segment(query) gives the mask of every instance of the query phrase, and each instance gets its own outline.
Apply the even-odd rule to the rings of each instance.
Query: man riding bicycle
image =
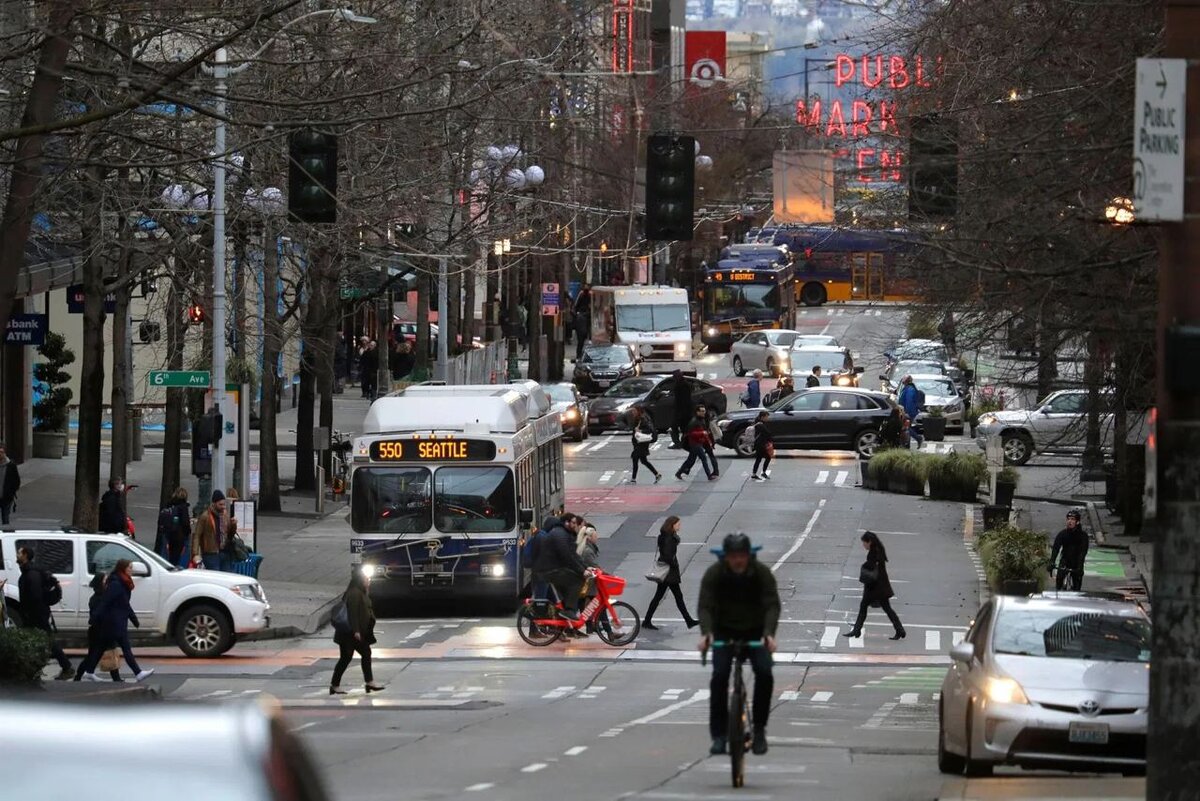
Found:
[[[764,647],[748,650],[755,678],[752,710],[754,725],[752,748],[753,754],[765,754],[768,749],[766,730],[773,692],[772,653],[776,650],[775,635],[781,611],[781,602],[774,573],[755,558],[749,538],[741,532],[726,535],[718,561],[706,571],[700,586],[699,619],[703,635],[698,648],[706,652],[714,641],[763,641]],[[728,686],[735,656],[732,648],[714,649],[710,702],[710,734],[712,738],[711,754],[724,754],[727,747],[728,717]]]
[[[578,619],[577,605],[588,567],[576,551],[576,535],[584,523],[581,517],[565,512],[560,519],[547,519],[544,530],[532,543],[532,574],[535,582],[543,582],[553,585],[559,594],[564,607],[563,615],[571,619]]]

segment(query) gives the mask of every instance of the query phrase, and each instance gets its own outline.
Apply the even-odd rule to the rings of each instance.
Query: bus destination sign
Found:
[[[440,462],[493,461],[496,455],[496,447],[494,442],[486,440],[462,439],[411,439],[409,440],[379,440],[371,443],[369,456],[372,461],[393,462]]]
[[[752,282],[768,276],[762,276],[757,272],[750,270],[731,270],[726,273],[718,272],[713,275],[714,281],[745,282]]]

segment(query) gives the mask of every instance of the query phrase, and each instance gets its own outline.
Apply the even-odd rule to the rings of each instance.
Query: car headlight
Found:
[[[852,380],[850,376],[844,374],[842,375],[838,375],[834,380],[834,384],[837,386],[852,386]]]
[[[690,352],[690,343],[682,342],[676,342],[674,348],[674,353],[677,358],[685,358],[689,356]]]
[[[986,413],[981,415],[979,419],[979,425],[991,425],[997,423],[997,418],[994,414]]]
[[[561,420],[566,421],[576,420],[579,416],[578,409],[572,408],[563,412],[560,416]]]
[[[244,584],[240,585],[237,585],[231,588],[233,592],[248,600],[259,600],[258,594],[255,590],[255,585],[249,584]]]
[[[723,431],[729,426],[731,421],[726,419],[719,419],[716,424],[719,430]]]
[[[1028,704],[1028,700],[1020,685],[1013,679],[1005,677],[989,677],[986,686],[986,692],[989,699],[995,703],[1012,704]]]
[[[961,398],[956,400],[952,401],[943,407],[944,413],[955,413],[961,410],[963,405]]]

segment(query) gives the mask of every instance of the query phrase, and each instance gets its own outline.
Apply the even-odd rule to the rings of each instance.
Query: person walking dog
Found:
[[[644,616],[642,628],[656,631],[658,627],[652,623],[653,616],[668,590],[672,593],[677,607],[689,629],[698,625],[698,621],[691,616],[686,606],[681,589],[681,572],[678,559],[681,521],[679,517],[671,515],[663,524],[658,535],[657,542],[656,575],[661,574],[661,578],[657,579],[657,588]],[[666,573],[660,573],[665,565]]]
[[[887,557],[885,548],[877,534],[867,530],[861,537],[862,544],[867,553],[867,557],[860,569],[859,581],[864,585],[863,596],[856,621],[853,628],[843,635],[849,638],[860,638],[869,607],[874,605],[882,608],[895,628],[895,634],[889,639],[898,640],[905,638],[906,633],[898,616],[891,606],[890,599],[895,596],[886,569]]]

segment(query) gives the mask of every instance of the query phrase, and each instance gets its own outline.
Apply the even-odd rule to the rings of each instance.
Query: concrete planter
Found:
[[[925,438],[929,441],[939,442],[944,441],[946,428],[946,417],[928,416],[921,417],[921,423],[924,433]]]
[[[34,431],[32,437],[32,458],[53,459],[62,459],[66,453],[67,443],[67,432],[39,431]]]

